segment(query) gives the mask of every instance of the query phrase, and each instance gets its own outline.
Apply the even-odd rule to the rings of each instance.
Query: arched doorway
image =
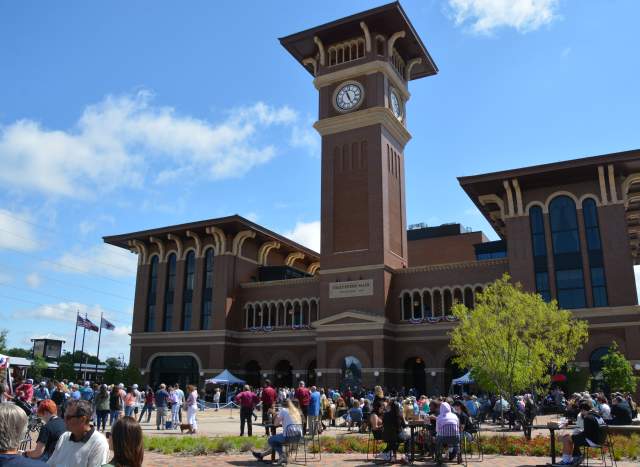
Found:
[[[343,378],[340,386],[345,390],[348,386],[352,389],[360,388],[362,383],[362,365],[359,359],[354,356],[346,356],[342,362],[342,372]]]
[[[408,391],[413,387],[415,390],[415,396],[418,397],[422,395],[426,395],[426,379],[425,368],[426,368],[424,360],[420,357],[411,357],[406,360],[404,366],[404,385],[406,390]]]
[[[451,383],[453,379],[457,378],[466,374],[468,370],[464,368],[459,367],[453,360],[454,357],[451,357],[446,360],[444,369],[445,383],[444,391],[447,392],[450,390]]]
[[[196,359],[192,356],[185,355],[183,356],[160,356],[155,358],[151,365],[150,382],[154,388],[163,383],[170,385],[177,383],[184,389],[188,383],[198,385],[199,381],[199,368]]]
[[[314,361],[311,361],[307,368],[306,381],[308,387],[310,387],[314,385],[316,385],[316,369],[317,365],[316,360],[312,360]]]
[[[293,381],[292,366],[288,360],[282,360],[277,363],[275,370],[275,374],[274,383],[276,387],[293,387]]]
[[[254,389],[260,387],[261,375],[261,368],[257,361],[251,359],[245,366],[245,378],[246,382]]]

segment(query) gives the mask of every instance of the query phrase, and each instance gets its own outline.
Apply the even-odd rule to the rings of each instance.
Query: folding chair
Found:
[[[307,459],[307,450],[306,439],[303,434],[303,428],[302,424],[290,424],[287,428],[284,434],[285,436],[285,441],[283,444],[286,450],[287,458],[291,458],[292,454],[294,456],[294,460],[296,463],[300,444],[303,446],[304,460],[304,465],[306,465]]]
[[[372,448],[371,456],[372,456],[373,460],[378,453],[380,443],[382,443],[382,429],[379,430],[370,430],[369,435],[367,441],[367,451],[366,456],[367,462],[369,459],[370,448]]]
[[[613,442],[609,431],[607,427],[603,427],[605,431],[605,436],[603,442],[599,444],[593,443],[591,440],[587,439],[588,446],[583,447],[584,459],[584,465],[587,466],[589,465],[589,450],[599,450],[600,452],[599,458],[602,462],[602,466],[606,467],[607,463],[605,449],[606,449],[610,459],[612,467],[617,467],[617,462],[615,458],[613,447]]]
[[[458,429],[458,425],[449,424],[443,426],[441,432],[436,435],[436,461],[439,466],[443,463],[443,447],[458,449],[457,458],[457,462],[467,466],[466,452],[461,448],[461,436]]]
[[[310,438],[309,437],[309,442],[314,458],[317,451],[319,460],[321,460],[321,455],[322,451],[321,448],[320,429],[321,423],[318,417],[315,417],[311,422],[307,434]]]
[[[463,433],[462,440],[462,445],[468,460],[483,461],[484,459],[481,431],[481,425],[479,421],[471,421],[471,423],[464,432],[471,436],[470,441]],[[477,451],[478,457],[474,459],[474,450]]]

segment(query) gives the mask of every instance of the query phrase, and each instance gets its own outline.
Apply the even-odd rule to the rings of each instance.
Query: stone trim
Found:
[[[408,268],[394,270],[394,274],[407,274],[445,270],[471,268],[475,268],[498,265],[504,265],[508,264],[508,258],[501,258],[499,259],[481,260],[452,263],[448,263],[436,265],[419,266]]]
[[[315,276],[314,277],[310,277],[291,279],[271,281],[242,283],[240,285],[241,288],[257,288],[277,286],[288,285],[297,285],[318,282],[319,278]]]
[[[570,310],[576,318],[593,318],[617,316],[624,316],[631,315],[640,317],[640,305],[631,305],[629,306],[609,307],[589,308],[585,308]]]
[[[319,120],[313,125],[319,134],[323,136],[378,124],[383,125],[403,148],[411,138],[411,135],[400,121],[398,120],[390,109],[386,107],[372,107],[366,109],[340,115]]]
[[[372,265],[349,267],[329,269],[321,269],[318,273],[322,275],[331,274],[335,274],[353,272],[373,270],[386,268],[385,264],[378,264]]]

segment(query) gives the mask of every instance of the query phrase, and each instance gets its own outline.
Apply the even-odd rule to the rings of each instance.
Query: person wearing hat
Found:
[[[46,386],[46,382],[42,381],[34,392],[34,396],[37,404],[41,401],[50,399],[50,394],[48,389]]]
[[[18,398],[24,402],[31,403],[34,397],[33,380],[28,378],[25,382],[17,386],[15,390],[15,393]]]

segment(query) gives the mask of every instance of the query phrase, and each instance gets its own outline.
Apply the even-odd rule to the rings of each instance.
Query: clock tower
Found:
[[[399,3],[395,2],[282,38],[280,42],[314,78],[313,82],[319,94],[319,116],[314,126],[322,138],[321,254],[320,281],[321,319],[350,309],[375,315],[384,315],[387,296],[393,270],[407,267],[407,251],[404,173],[404,148],[411,136],[408,131],[406,109],[410,97],[408,81],[436,74],[437,68]]]

